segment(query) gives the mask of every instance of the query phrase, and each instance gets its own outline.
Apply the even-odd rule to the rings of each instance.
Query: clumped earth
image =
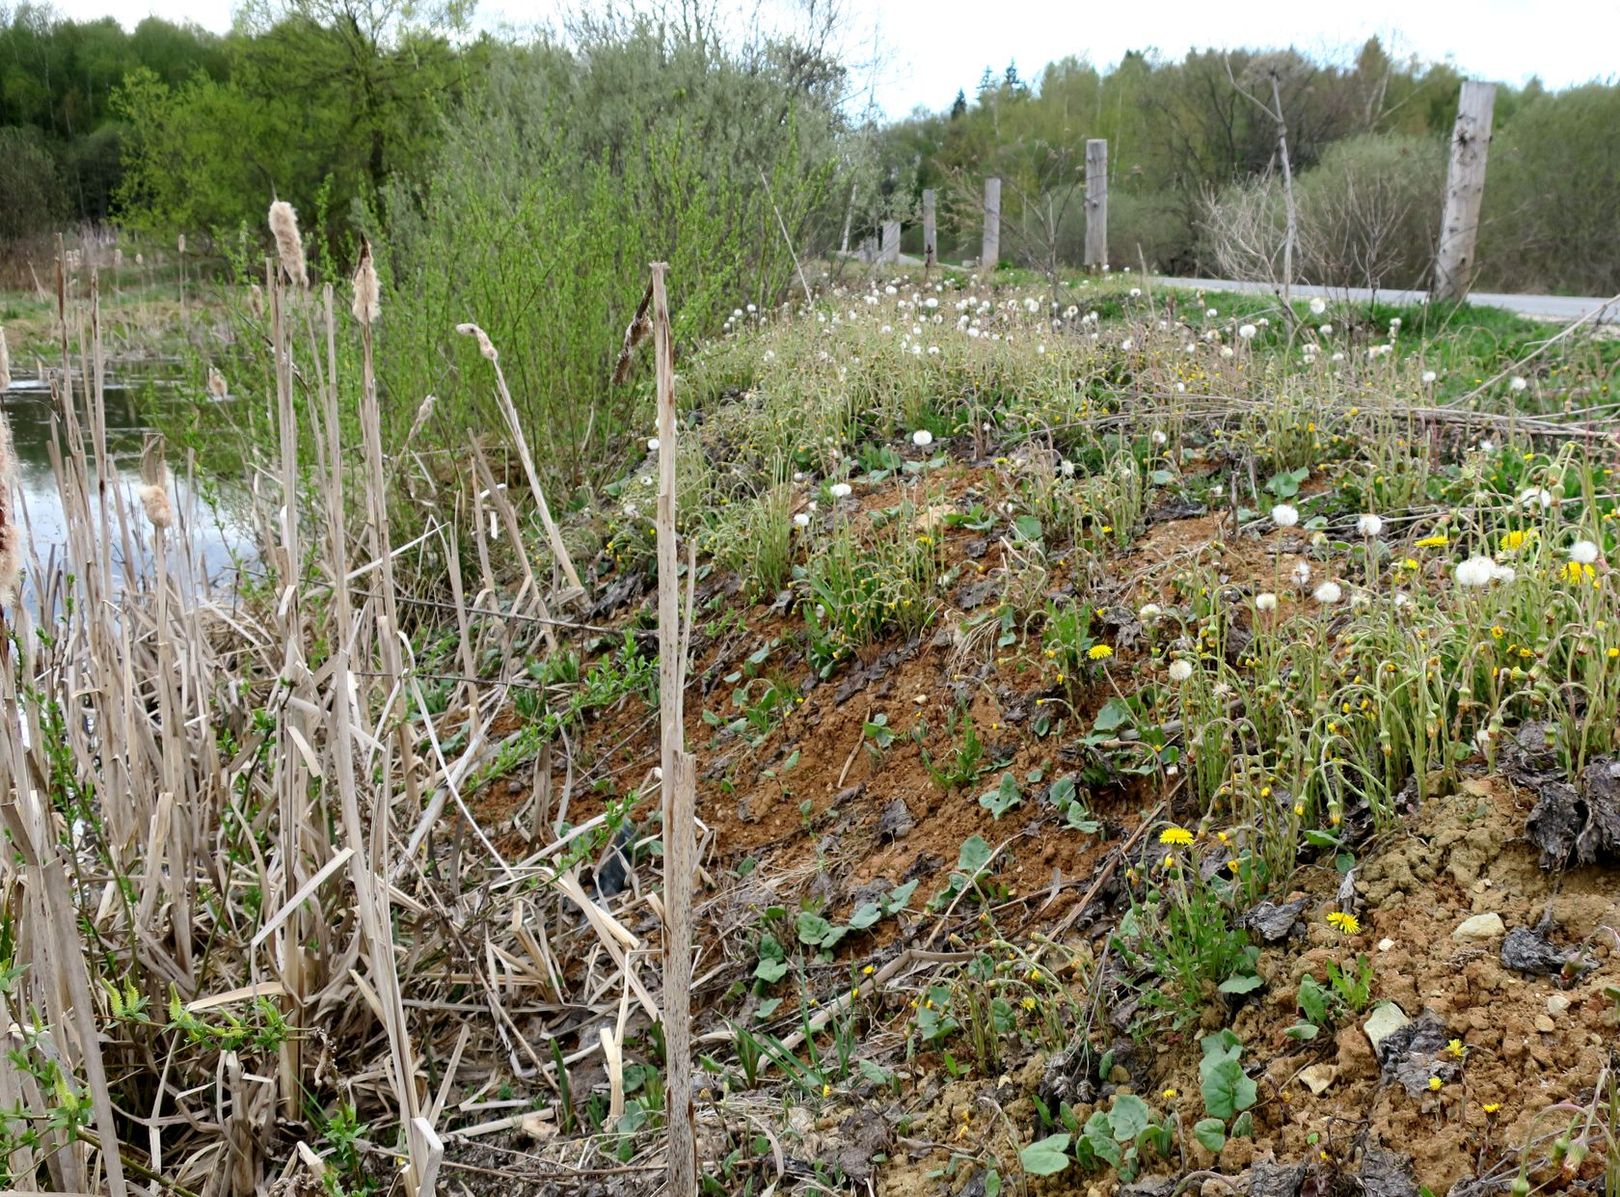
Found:
[[[1614,682],[1612,506],[1606,501],[1523,505],[1520,483],[1579,495],[1570,470],[1607,476],[1606,458],[1549,437],[1498,446],[1498,422],[1393,426],[1364,408],[1378,389],[1403,388],[1436,347],[1426,342],[1394,373],[1338,382],[1333,404],[1290,393],[1287,376],[1217,356],[1200,383],[1289,407],[1280,431],[1177,401],[1181,343],[1196,335],[1141,313],[1131,393],[1164,405],[1117,434],[1125,392],[1070,404],[1067,443],[1054,441],[1049,411],[1019,430],[1004,396],[978,434],[914,410],[886,449],[844,434],[798,455],[775,518],[803,514],[778,576],[716,558],[698,577],[687,739],[698,755],[704,845],[698,1032],[708,1053],[699,1104],[712,1191],[1037,1192],[1408,1194],[1595,1187],[1620,1174],[1611,1140],[1620,988],[1620,889],[1613,727],[1601,726],[1605,689],[1571,690],[1576,663]],[[814,562],[886,538],[925,549],[928,579],[917,592],[871,583],[874,604],[928,603],[926,619],[877,621],[830,657],[814,643],[842,600]],[[1332,770],[1367,721],[1372,762],[1416,751],[1377,706],[1405,702],[1401,689],[1368,690],[1358,669],[1412,674],[1433,705],[1425,755],[1376,779]],[[633,702],[589,721],[578,734],[578,760],[596,774],[639,773],[656,757],[656,729]],[[628,502],[601,567],[619,583],[595,615],[648,639],[651,581]],[[1109,435],[1150,480],[1137,496],[1071,490],[1049,506],[1033,501]],[[612,895],[656,886],[655,800],[636,805],[598,877]],[[1325,667],[1337,680],[1312,687],[1292,751],[1231,715]],[[1514,574],[1563,578],[1571,561],[1590,644],[1563,655],[1552,642],[1569,633]],[[797,348],[792,323],[725,346],[686,385]],[[722,473],[730,424],[708,407],[690,450]],[[486,794],[478,816],[500,831],[532,800],[527,785]],[[762,392],[787,383],[767,368],[725,400],[759,419]],[[1455,579],[1469,551],[1500,571],[1477,599]],[[1430,481],[1398,509],[1383,471],[1423,469]],[[1597,528],[1597,569],[1582,573],[1584,550],[1525,557]],[[990,354],[1048,353],[1037,321]],[[1279,469],[1279,439],[1299,434],[1303,466]],[[1588,737],[1576,775],[1563,744],[1584,718]],[[1451,627],[1400,630],[1415,604]],[[1073,508],[1072,530],[1056,534],[1052,510]],[[1228,323],[1210,341],[1250,348]],[[657,936],[647,911],[631,929]]]

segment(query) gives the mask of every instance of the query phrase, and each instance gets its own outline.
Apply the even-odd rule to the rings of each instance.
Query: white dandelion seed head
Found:
[[[1170,663],[1168,673],[1171,680],[1177,682],[1184,682],[1192,675],[1193,669],[1192,663],[1184,659],[1178,659]]]
[[[1318,331],[1319,335],[1324,336],[1330,336],[1333,332],[1333,325],[1330,323],[1324,323],[1319,326]]]
[[[1157,618],[1162,615],[1163,611],[1161,606],[1155,603],[1147,603],[1142,606],[1138,612],[1139,619],[1144,622],[1149,622]]]
[[[1255,597],[1255,607],[1261,611],[1270,611],[1275,610],[1278,604],[1278,596],[1272,592],[1262,592]]]
[[[918,429],[912,433],[911,438],[913,445],[920,448],[925,448],[933,444],[934,437],[931,431],[927,429]]]
[[[1454,575],[1457,584],[1465,588],[1480,588],[1487,587],[1495,577],[1496,564],[1490,557],[1474,556],[1459,563],[1455,568]]]
[[[1119,346],[1122,351],[1129,352],[1134,346],[1134,340],[1131,338],[1126,338],[1121,341]]]
[[[1311,569],[1308,562],[1300,561],[1293,569],[1292,576],[1296,584],[1302,587],[1309,583],[1311,576]]]
[[[1270,510],[1270,517],[1276,526],[1280,528],[1285,528],[1297,525],[1299,521],[1299,512],[1297,508],[1288,504],[1277,504]]]
[[[1421,379],[1424,384],[1431,384],[1437,380],[1437,373],[1432,370],[1426,370],[1421,374]]]
[[[1254,324],[1245,323],[1238,328],[1238,335],[1244,340],[1252,340],[1256,335],[1258,330]]]
[[[660,448],[660,440],[656,437],[649,437],[646,442],[647,449],[652,452],[657,452]]]
[[[1519,504],[1523,506],[1539,506],[1544,510],[1552,506],[1554,500],[1550,491],[1545,488],[1535,487],[1530,487],[1522,490],[1518,497]]]
[[[1515,376],[1509,381],[1509,389],[1516,393],[1524,391],[1528,385],[1527,381],[1523,377]]]
[[[1310,300],[1309,308],[1312,314],[1316,315],[1320,315],[1324,313],[1327,307],[1325,300],[1320,297],[1315,297]]]
[[[1337,582],[1327,581],[1320,584],[1312,594],[1315,601],[1323,605],[1331,605],[1340,601],[1342,597],[1342,588]]]
[[[1511,583],[1516,580],[1517,574],[1515,568],[1507,565],[1495,564],[1492,571],[1492,579],[1505,585]]]
[[[1155,445],[1161,446],[1167,443],[1168,437],[1166,433],[1161,430],[1154,430],[1150,435],[1151,442]]]
[[[829,487],[829,493],[835,499],[841,499],[847,497],[852,493],[852,489],[851,485],[845,482],[838,482]]]
[[[1368,538],[1377,538],[1383,530],[1383,519],[1379,515],[1368,513],[1360,515],[1357,521],[1357,529],[1359,534]]]
[[[793,524],[797,527],[801,529],[808,527],[811,518],[808,513],[801,512],[793,515]]]
[[[1583,539],[1574,543],[1569,550],[1569,556],[1572,561],[1579,564],[1588,565],[1595,563],[1600,555],[1600,550],[1598,545],[1592,541]]]

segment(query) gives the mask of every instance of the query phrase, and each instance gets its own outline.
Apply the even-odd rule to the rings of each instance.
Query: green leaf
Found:
[[[981,836],[975,835],[963,842],[956,867],[970,878],[976,877],[989,863],[991,852],[989,845]]]
[[[773,983],[781,979],[789,971],[786,961],[779,959],[767,958],[759,961],[754,972],[755,977],[768,983]]]
[[[762,1021],[772,1016],[782,1003],[783,998],[770,998],[761,1002],[755,1010],[754,1017],[756,1021]]]
[[[1028,1145],[1020,1153],[1020,1162],[1026,1173],[1038,1176],[1051,1176],[1064,1171],[1071,1161],[1067,1152],[1072,1138],[1066,1132],[1049,1136]]]
[[[1036,517],[1027,514],[1016,517],[1013,521],[1013,528],[1018,537],[1027,542],[1037,541],[1041,538],[1043,529],[1040,521]]]
[[[1193,1134],[1196,1140],[1210,1152],[1219,1153],[1224,1147],[1226,1140],[1225,1122],[1218,1118],[1204,1118],[1194,1125]]]
[[[863,1058],[857,1061],[858,1068],[864,1078],[873,1084],[886,1085],[892,1080],[892,1073],[869,1059]]]
[[[1200,1063],[1200,1086],[1206,1110],[1211,1115],[1225,1120],[1253,1105],[1257,1097],[1257,1084],[1245,1075],[1239,1062],[1241,1046],[1221,1046],[1216,1036],[1205,1039],[1205,1054]]]
[[[882,916],[882,912],[876,903],[867,902],[859,905],[850,916],[849,925],[852,930],[863,930],[877,923]]]
[[[1219,985],[1219,992],[1235,995],[1250,993],[1264,984],[1261,977],[1250,974],[1230,977]]]
[[[980,795],[979,804],[990,812],[996,820],[1021,803],[1021,794],[1016,780],[1011,772],[1004,772],[997,788]]]
[[[834,926],[820,916],[807,911],[800,913],[796,921],[796,929],[799,940],[806,945],[825,948],[831,948],[844,937],[848,930],[846,926]]]
[[[1140,1132],[1153,1122],[1150,1109],[1141,1098],[1131,1094],[1121,1094],[1116,1097],[1109,1115],[1109,1124],[1114,1137],[1118,1142],[1125,1143],[1133,1141]]]
[[[996,1168],[992,1167],[986,1170],[984,1188],[985,1197],[998,1197],[1002,1190],[1002,1179]]]
[[[1122,700],[1116,697],[1108,700],[1099,712],[1094,723],[1094,730],[1098,732],[1110,732],[1133,722],[1133,716],[1127,704]]]
[[[1077,791],[1076,783],[1073,775],[1065,775],[1054,782],[1051,788],[1049,796],[1052,803],[1060,810],[1066,809],[1075,799]]]
[[[886,912],[892,915],[904,909],[918,886],[918,880],[914,879],[892,889],[884,903]]]
[[[1309,1022],[1300,1022],[1286,1028],[1284,1032],[1288,1037],[1300,1041],[1314,1040],[1319,1033],[1320,1029],[1316,1024]]]
[[[1123,1156],[1119,1143],[1114,1139],[1107,1113],[1099,1109],[1094,1111],[1084,1126],[1084,1139],[1096,1156],[1115,1166],[1119,1164]]]

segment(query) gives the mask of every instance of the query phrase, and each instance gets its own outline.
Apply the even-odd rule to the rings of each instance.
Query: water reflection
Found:
[[[19,467],[16,517],[24,537],[25,578],[21,600],[38,614],[32,573],[35,559],[47,572],[65,559],[68,525],[51,460],[51,440],[59,423],[48,379],[14,377],[11,388],[0,396],[0,408],[9,420]],[[149,575],[152,570],[150,532],[139,500],[141,455],[145,439],[166,406],[213,402],[208,397],[186,395],[181,383],[167,374],[165,363],[124,372],[104,385],[107,452],[117,471],[118,486],[110,497],[126,510],[136,574]],[[195,488],[184,475],[183,457],[171,452],[171,496],[176,520],[173,533],[189,542],[195,575],[178,579],[197,592],[233,584],[237,569],[255,559],[254,541],[247,527],[231,510],[229,492],[205,480]],[[112,512],[113,584],[121,589],[125,566],[117,512]],[[185,575],[184,553],[170,551],[171,571]],[[86,451],[91,451],[89,429],[85,429]]]

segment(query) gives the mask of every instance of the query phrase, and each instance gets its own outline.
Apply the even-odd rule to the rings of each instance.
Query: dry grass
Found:
[[[392,541],[384,492],[401,467],[380,445],[369,340],[376,299],[362,273],[353,305],[361,321],[339,320],[334,295],[301,288],[291,238],[277,228],[283,260],[266,268],[267,335],[273,345],[280,456],[256,471],[248,515],[260,532],[263,577],[247,597],[212,592],[190,533],[200,513],[171,493],[161,443],[148,446],[136,507],[90,463],[107,460],[101,390],[103,367],[97,295],[60,294],[62,357],[52,377],[60,430],[54,477],[71,531],[59,554],[27,563],[42,622],[21,606],[8,608],[0,683],[0,756],[8,779],[0,810],[13,850],[0,857],[0,1027],[9,1027],[0,1081],[0,1170],[15,1189],[244,1195],[280,1180],[345,1192],[360,1178],[395,1175],[403,1193],[433,1193],[445,1153],[439,1130],[452,1118],[472,1137],[513,1126],[485,1092],[514,1075],[553,1092],[552,1103],[494,1102],[554,1125],[572,1116],[563,1069],[601,1055],[619,1094],[626,1022],[642,1026],[659,1014],[645,943],[626,926],[654,908],[632,890],[610,911],[581,885],[578,840],[592,825],[509,859],[483,834],[467,805],[466,783],[502,751],[494,729],[537,626],[553,635],[549,606],[580,592],[570,561],[560,555],[557,588],[539,581],[550,572],[524,559],[517,599],[497,602],[484,511],[469,523],[486,584],[468,596],[456,568],[450,617],[467,675],[446,709],[433,711],[412,663],[392,567],[425,544],[457,561],[457,530],[437,519],[410,545]],[[339,337],[360,337],[365,367],[359,383],[335,375]],[[499,488],[482,497],[509,530],[503,552],[524,554],[514,511]],[[340,412],[358,401],[364,444],[342,444]],[[366,1129],[358,1137],[320,1132],[349,1106]],[[592,1161],[558,1156],[532,1164],[562,1178]],[[474,680],[479,661],[503,670]]]

